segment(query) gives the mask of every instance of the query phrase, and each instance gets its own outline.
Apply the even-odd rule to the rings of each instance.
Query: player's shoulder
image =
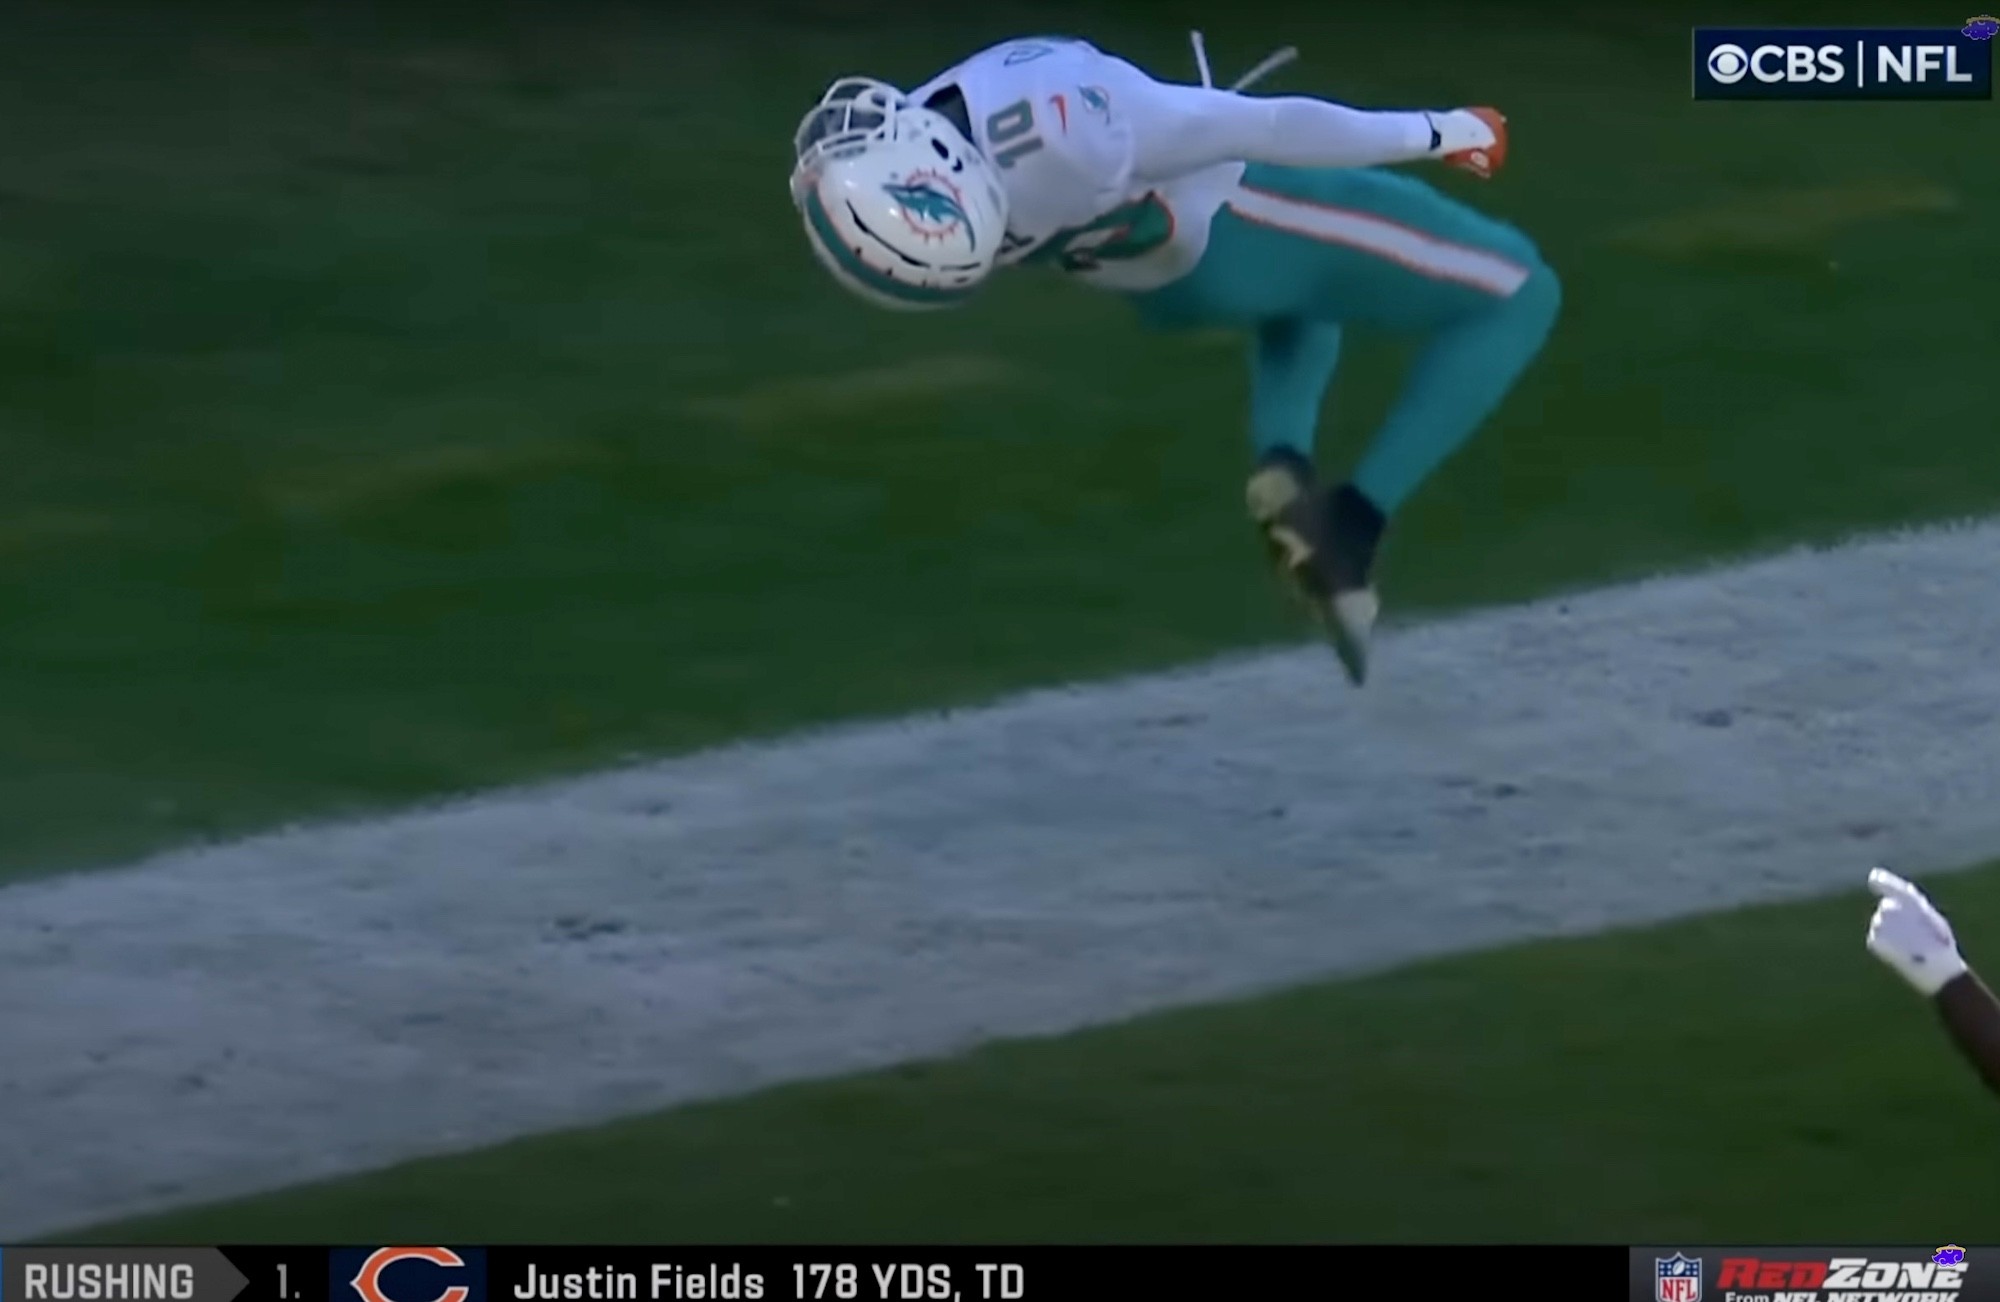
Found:
[[[1079,69],[1095,66],[1112,57],[1088,41],[1076,37],[1049,35],[1013,38],[982,48],[926,82],[912,97],[921,101],[929,93],[950,84],[1022,84],[1049,79],[1072,80]]]
[[[1135,97],[1132,92],[1151,78],[1136,66],[1078,37],[1023,37],[990,46],[937,77],[912,96],[920,103],[949,86],[961,92],[976,123],[1006,122],[1019,135],[1025,123],[1016,119],[1033,118],[1047,144],[1059,152],[1108,157],[1123,153],[1129,132],[1126,108]]]
[[[987,47],[974,54],[969,61],[1006,67],[1023,68],[1033,64],[1082,60],[1104,57],[1104,52],[1087,40],[1073,36],[1053,34],[1012,38]]]

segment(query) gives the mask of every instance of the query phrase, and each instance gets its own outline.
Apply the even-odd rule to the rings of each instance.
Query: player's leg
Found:
[[[1257,463],[1246,489],[1246,503],[1276,565],[1322,618],[1338,595],[1335,568],[1340,542],[1328,531],[1332,521],[1313,469],[1314,446],[1321,409],[1339,358],[1343,332],[1337,324],[1280,318],[1260,325],[1253,333],[1251,347],[1251,430]],[[1342,644],[1334,621],[1335,641],[1345,662],[1353,653]]]
[[[1253,166],[1212,224],[1201,260],[1184,278],[1136,300],[1143,315],[1158,325],[1240,325],[1254,329],[1252,426],[1261,461],[1251,487],[1252,511],[1295,578],[1313,596],[1351,678],[1362,682],[1378,605],[1373,588],[1374,554],[1393,512],[1488,416],[1545,339],[1560,298],[1557,282],[1527,236],[1401,174],[1363,170],[1310,171]],[[1327,492],[1313,484],[1313,435],[1337,354],[1341,325],[1360,325],[1425,336],[1428,346],[1403,400],[1372,444],[1355,480]]]
[[[1373,563],[1387,525],[1411,494],[1490,417],[1541,349],[1555,322],[1561,299],[1559,280],[1546,265],[1538,265],[1518,288],[1488,306],[1440,328],[1423,347],[1387,419],[1368,446],[1350,481],[1336,489],[1329,501],[1329,559],[1335,596],[1328,609],[1343,662],[1357,684],[1365,678],[1369,643],[1380,608],[1374,592]]]
[[[1312,543],[1309,570],[1342,663],[1357,684],[1366,678],[1369,641],[1379,609],[1373,585],[1374,558],[1388,523],[1410,495],[1486,421],[1540,350],[1560,308],[1560,284],[1526,236],[1402,175],[1377,172],[1307,172],[1252,168],[1216,233],[1235,247],[1256,242],[1272,258],[1272,235],[1289,236],[1284,256],[1292,288],[1309,299],[1292,305],[1323,320],[1370,324],[1426,337],[1403,393],[1349,481],[1320,497],[1316,522],[1294,530]],[[1310,462],[1290,470],[1310,485]]]
[[[1321,410],[1340,356],[1344,331],[1336,324],[1292,318],[1264,322],[1254,330],[1251,340],[1250,426],[1254,449],[1259,460],[1287,453],[1311,461]]]
[[[1211,228],[1210,245],[1196,276],[1213,260],[1233,283],[1225,290],[1209,276],[1200,284],[1211,300],[1225,297],[1264,316],[1293,315],[1401,333],[1425,333],[1514,292],[1543,261],[1535,243],[1515,227],[1487,216],[1404,173],[1365,169],[1291,169],[1251,165]]]
[[[1417,355],[1402,392],[1358,464],[1352,482],[1385,516],[1393,516],[1423,482],[1485,423],[1540,352],[1554,324],[1562,300],[1558,279],[1546,265],[1538,265],[1516,291],[1437,330]]]

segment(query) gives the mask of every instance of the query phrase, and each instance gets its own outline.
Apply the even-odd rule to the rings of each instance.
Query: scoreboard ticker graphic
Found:
[[[24,1247],[0,1249],[0,1302],[855,1302],[1015,1302],[1133,1297],[1250,1297],[1442,1296],[1491,1292],[1495,1278],[1513,1279],[1535,1296],[1617,1298],[1621,1278],[1632,1302],[2000,1302],[2000,1246],[1730,1247],[1667,1246],[924,1247],[920,1246],[578,1247],[480,1247],[268,1246],[246,1247]]]

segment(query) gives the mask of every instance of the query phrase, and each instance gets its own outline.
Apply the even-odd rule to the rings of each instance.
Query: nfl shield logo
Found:
[[[1701,1295],[1701,1261],[1678,1252],[1673,1257],[1656,1259],[1656,1302],[1699,1302]]]

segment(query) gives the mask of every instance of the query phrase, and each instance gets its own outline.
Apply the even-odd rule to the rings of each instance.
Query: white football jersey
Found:
[[[1158,288],[1191,270],[1206,249],[1213,220],[1223,205],[1237,203],[1246,164],[1316,169],[1384,166],[1493,147],[1498,141],[1491,123],[1474,111],[1369,111],[1301,95],[1269,97],[1163,81],[1079,39],[1044,37],[1009,41],[980,52],[911,93],[921,105],[955,86],[964,99],[972,142],[994,166],[1006,190],[1010,213],[1001,262],[1047,261],[1102,287],[1130,292]]]
[[[1140,176],[1138,135],[1146,130],[1155,94],[1170,89],[1135,66],[1078,39],[1046,37],[1009,41],[979,52],[910,93],[918,104],[955,85],[965,100],[973,142],[995,166],[1008,195],[1009,221],[1001,264],[1043,260],[1104,288],[1133,291],[1159,287],[1191,269],[1205,248],[1212,218],[1244,171],[1242,162],[1224,162],[1177,177]]]

